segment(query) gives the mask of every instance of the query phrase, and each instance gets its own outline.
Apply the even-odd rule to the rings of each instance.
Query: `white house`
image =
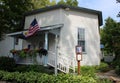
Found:
[[[45,56],[43,62],[45,66],[47,64],[55,67],[56,64],[57,66],[57,68],[66,72],[69,72],[68,68],[71,66],[72,67],[74,67],[75,66],[77,62],[76,59],[75,46],[78,45],[82,46],[82,58],[81,65],[99,65],[100,63],[100,37],[99,28],[102,24],[102,13],[99,11],[94,10],[85,8],[78,7],[74,7],[62,5],[57,5],[53,6],[50,6],[36,10],[31,11],[26,13],[24,16],[24,21],[23,23],[24,31],[17,32],[8,34],[8,36],[12,36],[13,39],[11,40],[12,39],[2,40],[7,42],[7,43],[1,45],[1,43],[0,42],[0,46],[2,49],[0,48],[0,55],[4,55],[6,49],[6,51],[7,55],[9,51],[7,50],[12,49],[16,49],[18,50],[29,47],[27,46],[30,45],[31,45],[31,49],[35,49],[41,47],[43,47],[48,50],[48,56]],[[23,32],[28,29],[30,25],[34,18],[36,18],[37,21],[39,26],[40,26],[40,30],[34,35],[25,39],[23,35]],[[41,63],[40,60],[43,60],[38,57],[37,58],[38,63]],[[9,47],[5,49],[4,46],[6,46],[6,45]],[[29,63],[26,58],[26,62],[23,63]],[[11,46],[7,45],[8,43],[11,45]],[[57,62],[57,63],[54,62],[58,61]],[[13,41],[14,38],[14,43]]]

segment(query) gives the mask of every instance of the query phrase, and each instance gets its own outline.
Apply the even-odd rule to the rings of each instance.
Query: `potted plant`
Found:
[[[17,50],[13,49],[9,51],[14,55],[17,53]]]

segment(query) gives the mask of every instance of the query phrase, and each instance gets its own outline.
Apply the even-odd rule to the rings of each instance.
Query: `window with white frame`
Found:
[[[78,28],[78,45],[82,47],[82,51],[85,52],[85,29],[83,28]]]

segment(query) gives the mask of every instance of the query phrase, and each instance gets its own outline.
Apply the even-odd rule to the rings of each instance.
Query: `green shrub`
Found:
[[[120,75],[120,63],[117,67],[116,65],[115,71],[117,75]]]
[[[42,73],[53,74],[54,72],[51,68],[51,70],[46,67],[45,67],[41,65],[18,65],[15,69],[15,71],[22,72],[29,72],[30,71]]]
[[[86,76],[81,75],[75,76],[77,75],[69,74],[58,74],[57,76],[53,75],[44,74],[36,72],[27,72],[23,73],[15,72],[10,72],[0,71],[0,80],[11,81],[15,81],[17,83],[113,83],[108,80],[104,79],[102,79],[102,80],[95,77],[93,77],[89,75],[84,75]]]
[[[13,71],[15,67],[16,64],[14,59],[9,57],[2,57],[4,56],[0,57],[0,70],[11,71]]]
[[[81,69],[80,73],[82,74],[80,75],[85,75],[83,76],[89,75],[94,77],[95,75],[95,70],[94,66],[82,66]]]
[[[27,72],[28,70],[28,66],[26,65],[17,65],[14,70],[18,72]]]
[[[96,69],[101,72],[105,72],[110,70],[109,65],[107,63],[101,62],[99,66],[96,66]]]

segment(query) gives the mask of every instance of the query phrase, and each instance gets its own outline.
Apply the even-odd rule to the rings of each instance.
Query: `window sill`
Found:
[[[82,54],[87,54],[87,52],[82,52]]]

